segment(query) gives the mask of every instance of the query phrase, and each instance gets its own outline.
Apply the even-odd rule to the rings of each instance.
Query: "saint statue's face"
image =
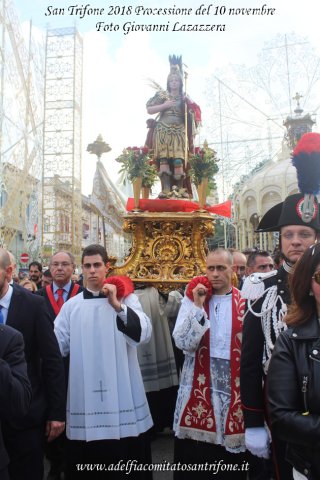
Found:
[[[181,86],[181,80],[179,76],[174,74],[171,74],[168,80],[168,88],[169,92],[175,91],[179,91]]]

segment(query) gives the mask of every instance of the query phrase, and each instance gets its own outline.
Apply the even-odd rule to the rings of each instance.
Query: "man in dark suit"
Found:
[[[7,325],[0,324],[0,420],[11,418],[17,420],[27,413],[31,399],[31,386],[27,374],[27,366],[25,360],[23,338],[21,334]],[[0,480],[9,480],[7,466],[9,462],[9,458],[4,446],[1,430],[1,422],[0,425]],[[2,318],[2,311],[0,314],[0,322]]]
[[[36,292],[36,295],[39,295],[45,298],[45,299],[50,316],[53,322],[58,314],[63,303],[84,289],[70,280],[75,267],[75,261],[74,257],[70,252],[62,251],[56,253],[51,257],[49,266],[52,278],[52,284],[41,289]]]
[[[64,429],[65,411],[65,385],[63,365],[57,342],[53,330],[53,323],[50,318],[43,299],[17,286],[12,286],[7,283],[12,273],[9,255],[5,250],[0,249],[0,304],[2,308],[3,322],[19,331],[23,334],[25,346],[25,356],[28,368],[28,374],[32,387],[32,400],[30,408],[26,416],[18,423],[8,421],[3,423],[3,435],[6,448],[10,457],[9,472],[11,480],[43,480],[43,454],[45,434],[48,442],[59,436]]]
[[[58,314],[64,302],[84,289],[70,280],[75,267],[75,261],[74,257],[70,252],[62,251],[56,253],[51,257],[49,266],[52,279],[52,284],[45,287],[37,291],[36,294],[41,296],[45,299],[49,313],[53,322]],[[64,467],[65,433],[46,445],[46,456],[50,463],[50,470],[48,476],[48,480],[59,480]],[[68,377],[69,363],[69,357],[64,357],[64,364],[66,381]]]

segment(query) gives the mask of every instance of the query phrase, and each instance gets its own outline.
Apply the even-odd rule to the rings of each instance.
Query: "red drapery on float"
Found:
[[[191,212],[199,210],[199,203],[186,200],[181,200],[159,199],[140,199],[139,204],[139,208],[144,211],[155,212]],[[209,206],[207,205],[202,209],[212,213],[230,218],[231,216],[231,201],[229,200],[220,204],[213,205]],[[132,211],[134,208],[134,198],[129,198],[126,205],[127,211]]]

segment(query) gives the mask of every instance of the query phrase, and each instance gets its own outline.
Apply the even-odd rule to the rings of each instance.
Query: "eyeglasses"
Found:
[[[50,267],[57,268],[60,266],[63,268],[67,268],[67,267],[71,266],[71,263],[67,262],[54,262],[50,265],[52,266]]]
[[[320,285],[320,271],[317,271],[317,273],[316,271],[312,277],[312,279],[314,279],[316,283]]]
[[[316,235],[314,233],[305,231],[299,232],[297,233],[288,231],[283,234],[280,234],[280,236],[287,240],[291,240],[296,236],[298,239],[303,240],[307,240],[312,238]]]

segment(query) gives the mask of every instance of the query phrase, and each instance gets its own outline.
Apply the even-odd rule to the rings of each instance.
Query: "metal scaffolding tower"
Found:
[[[81,251],[82,228],[81,217],[81,132],[82,110],[82,71],[83,49],[82,39],[75,28],[47,29],[46,43],[45,76],[43,158],[42,197],[43,222],[42,227],[42,247],[44,257],[48,257],[55,251],[63,249],[73,252],[78,262]]]
[[[32,27],[30,22],[27,42],[25,41],[13,3],[9,0],[0,0],[0,49],[1,53],[0,68],[0,245],[11,250],[17,257],[23,252],[28,252],[30,257],[37,258],[39,251],[38,226],[42,220],[39,212],[42,157],[43,86],[43,68],[44,64],[39,43],[33,42]]]

